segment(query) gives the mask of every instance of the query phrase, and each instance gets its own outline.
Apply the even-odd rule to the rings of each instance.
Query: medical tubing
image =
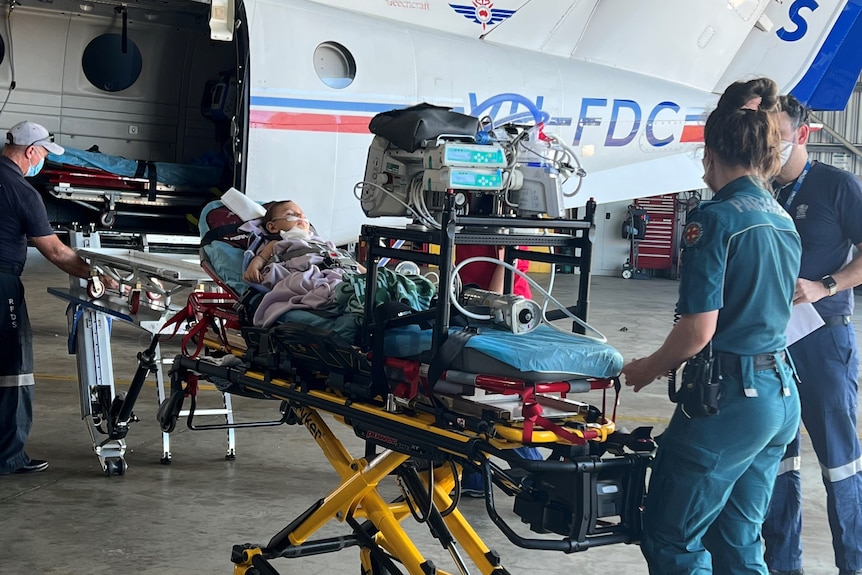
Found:
[[[553,134],[546,134],[551,140],[563,149],[566,153],[574,162],[577,168],[574,173],[566,176],[566,181],[572,175],[576,175],[579,179],[577,185],[573,191],[568,193],[563,192],[563,196],[569,198],[574,197],[580,191],[584,178],[586,174],[577,155],[571,147],[557,135]]]
[[[399,198],[394,194],[382,186],[373,182],[361,181],[354,185],[354,196],[358,201],[363,202],[363,197],[356,192],[367,187],[381,191],[405,207],[409,213],[419,219],[423,219],[421,214],[420,214],[410,205]],[[377,195],[373,195],[367,200],[373,200]]]
[[[454,307],[468,318],[485,321],[493,318],[489,315],[476,314],[467,310],[458,303],[454,283],[454,277],[458,275],[459,270],[467,264],[480,261],[502,266],[523,278],[535,289],[548,300],[557,306],[568,317],[585,329],[595,333],[599,337],[583,336],[606,344],[607,337],[571,312],[539,284],[513,265],[497,259],[481,256],[476,256],[463,261],[454,268],[450,280],[449,290],[451,302]],[[552,328],[564,334],[571,335],[571,333],[556,326],[547,320],[543,310],[542,321]]]

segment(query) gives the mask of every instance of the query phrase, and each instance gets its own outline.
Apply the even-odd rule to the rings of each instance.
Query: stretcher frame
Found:
[[[418,509],[428,509],[429,529],[449,552],[461,573],[467,573],[459,549],[463,549],[484,575],[507,573],[497,553],[488,548],[457,509],[457,494],[461,469],[467,465],[480,469],[485,483],[486,512],[511,542],[521,547],[571,553],[609,544],[638,542],[640,534],[639,504],[644,494],[644,478],[650,454],[634,452],[605,461],[586,452],[567,461],[527,461],[513,455],[511,450],[524,444],[521,430],[490,427],[479,418],[462,417],[457,426],[440,426],[447,415],[432,407],[415,404],[411,410],[393,411],[381,402],[358,402],[328,389],[309,389],[307,383],[269,377],[265,374],[217,366],[198,358],[177,356],[171,373],[173,389],[180,382],[194,381],[196,374],[228,381],[250,394],[282,401],[293,416],[286,422],[304,425],[340,477],[341,485],[301,514],[264,545],[249,544],[235,545],[232,554],[235,575],[277,575],[272,559],[294,558],[331,552],[358,545],[363,573],[378,575],[401,572],[393,563],[399,563],[412,575],[447,574],[426,560],[400,525]],[[500,470],[493,471],[488,455],[504,458],[513,468],[552,474],[580,473],[583,482],[580,505],[585,508],[570,536],[559,539],[535,539],[522,537],[497,513],[492,485],[496,483],[511,495],[520,488]],[[601,526],[590,485],[605,472],[631,471],[631,479],[626,486],[625,514],[617,524]],[[319,414],[329,412],[371,445],[390,447],[380,452],[368,449],[364,457],[353,457]],[[386,503],[377,488],[382,481],[394,474],[408,485],[404,498]],[[354,532],[350,536],[309,541],[314,534],[332,521],[348,524]],[[534,432],[531,443],[559,448],[568,441],[550,431]],[[613,422],[606,420],[592,428],[596,437],[607,441],[614,431]],[[419,474],[415,468],[415,461],[429,461],[434,474]],[[547,526],[535,524],[540,533]],[[433,506],[429,502],[427,493],[432,493]]]
[[[482,574],[506,575],[498,554],[487,547],[457,509],[461,470],[467,466],[480,470],[484,481],[486,512],[511,542],[524,548],[574,552],[608,544],[637,542],[640,535],[640,510],[645,491],[645,475],[655,445],[643,429],[631,434],[614,433],[613,420],[588,410],[551,420],[517,421],[454,412],[451,403],[420,399],[415,390],[430,388],[427,365],[418,361],[407,370],[419,380],[402,392],[379,393],[379,387],[351,381],[348,372],[309,372],[301,360],[287,366],[292,377],[281,376],[279,363],[263,367],[252,360],[241,368],[220,366],[196,356],[176,356],[171,373],[172,400],[161,405],[159,416],[163,429],[173,429],[184,395],[194,396],[199,378],[213,378],[244,395],[282,401],[283,423],[303,423],[341,479],[340,485],[287,525],[266,544],[235,545],[231,556],[235,575],[278,575],[272,560],[326,553],[357,546],[364,575],[400,574],[399,563],[412,575],[447,574],[426,560],[399,524],[409,516],[425,523],[449,553],[459,574],[469,574],[461,548]],[[512,220],[456,218],[449,197],[443,220],[450,223],[439,235],[439,255],[410,252],[389,248],[386,239],[427,242],[430,232],[363,226],[363,238],[370,247],[367,254],[368,284],[362,349],[371,350],[375,328],[372,308],[377,258],[389,257],[439,265],[441,287],[447,285],[450,266],[444,265],[458,240],[454,224],[513,226]],[[589,202],[584,220],[553,222],[578,234],[577,238],[542,237],[543,245],[575,245],[563,262],[581,267],[579,299],[574,309],[585,320],[589,289],[589,260],[595,203]],[[522,538],[496,512],[493,484],[515,498],[515,510],[534,532],[564,535],[561,539]],[[573,382],[535,383],[488,378],[480,382],[482,388],[532,399],[542,390],[566,392]],[[367,443],[364,457],[353,457],[320,416],[320,412],[331,413]],[[440,348],[449,330],[448,289],[439,294],[432,350]],[[624,495],[610,506],[619,521],[606,519],[597,487],[608,480]],[[527,461],[513,455],[513,449],[527,444],[549,446],[553,454],[549,461]],[[200,346],[223,353],[243,355],[217,332],[202,332]],[[403,497],[387,504],[378,490],[379,483],[394,474],[402,484]],[[333,521],[348,524],[353,532],[349,536],[310,540],[319,529]],[[531,245],[526,236],[499,237],[493,241],[507,246],[507,254],[514,254],[514,245]],[[532,484],[519,483],[518,474],[501,470],[488,461],[490,456],[500,457]],[[220,308],[199,303],[189,315],[217,317]],[[590,389],[619,389],[618,379],[588,381]],[[404,360],[378,358],[386,367]],[[523,227],[535,227],[536,221],[518,222]],[[461,236],[464,243],[476,243],[477,238]],[[606,450],[614,455],[609,459],[600,457]],[[365,366],[365,376],[376,372]],[[193,408],[187,424],[192,427]],[[426,461],[423,474],[417,470]],[[555,493],[562,486],[563,496]]]

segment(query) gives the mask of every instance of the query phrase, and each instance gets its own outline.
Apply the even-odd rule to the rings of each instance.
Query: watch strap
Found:
[[[829,293],[829,296],[833,296],[837,291],[837,283],[835,279],[830,275],[826,275],[821,278],[821,282],[827,289]]]

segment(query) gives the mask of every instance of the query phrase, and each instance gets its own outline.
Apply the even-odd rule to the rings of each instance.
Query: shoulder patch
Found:
[[[697,244],[701,239],[703,231],[703,225],[699,222],[689,222],[684,229],[682,236],[683,238],[683,243],[685,247],[691,247]]]

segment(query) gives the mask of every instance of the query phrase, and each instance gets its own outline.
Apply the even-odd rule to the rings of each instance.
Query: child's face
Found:
[[[278,233],[282,231],[287,231],[295,227],[299,227],[307,232],[310,231],[310,226],[302,209],[294,202],[288,202],[276,208],[275,216],[267,224],[267,228],[270,233]]]

